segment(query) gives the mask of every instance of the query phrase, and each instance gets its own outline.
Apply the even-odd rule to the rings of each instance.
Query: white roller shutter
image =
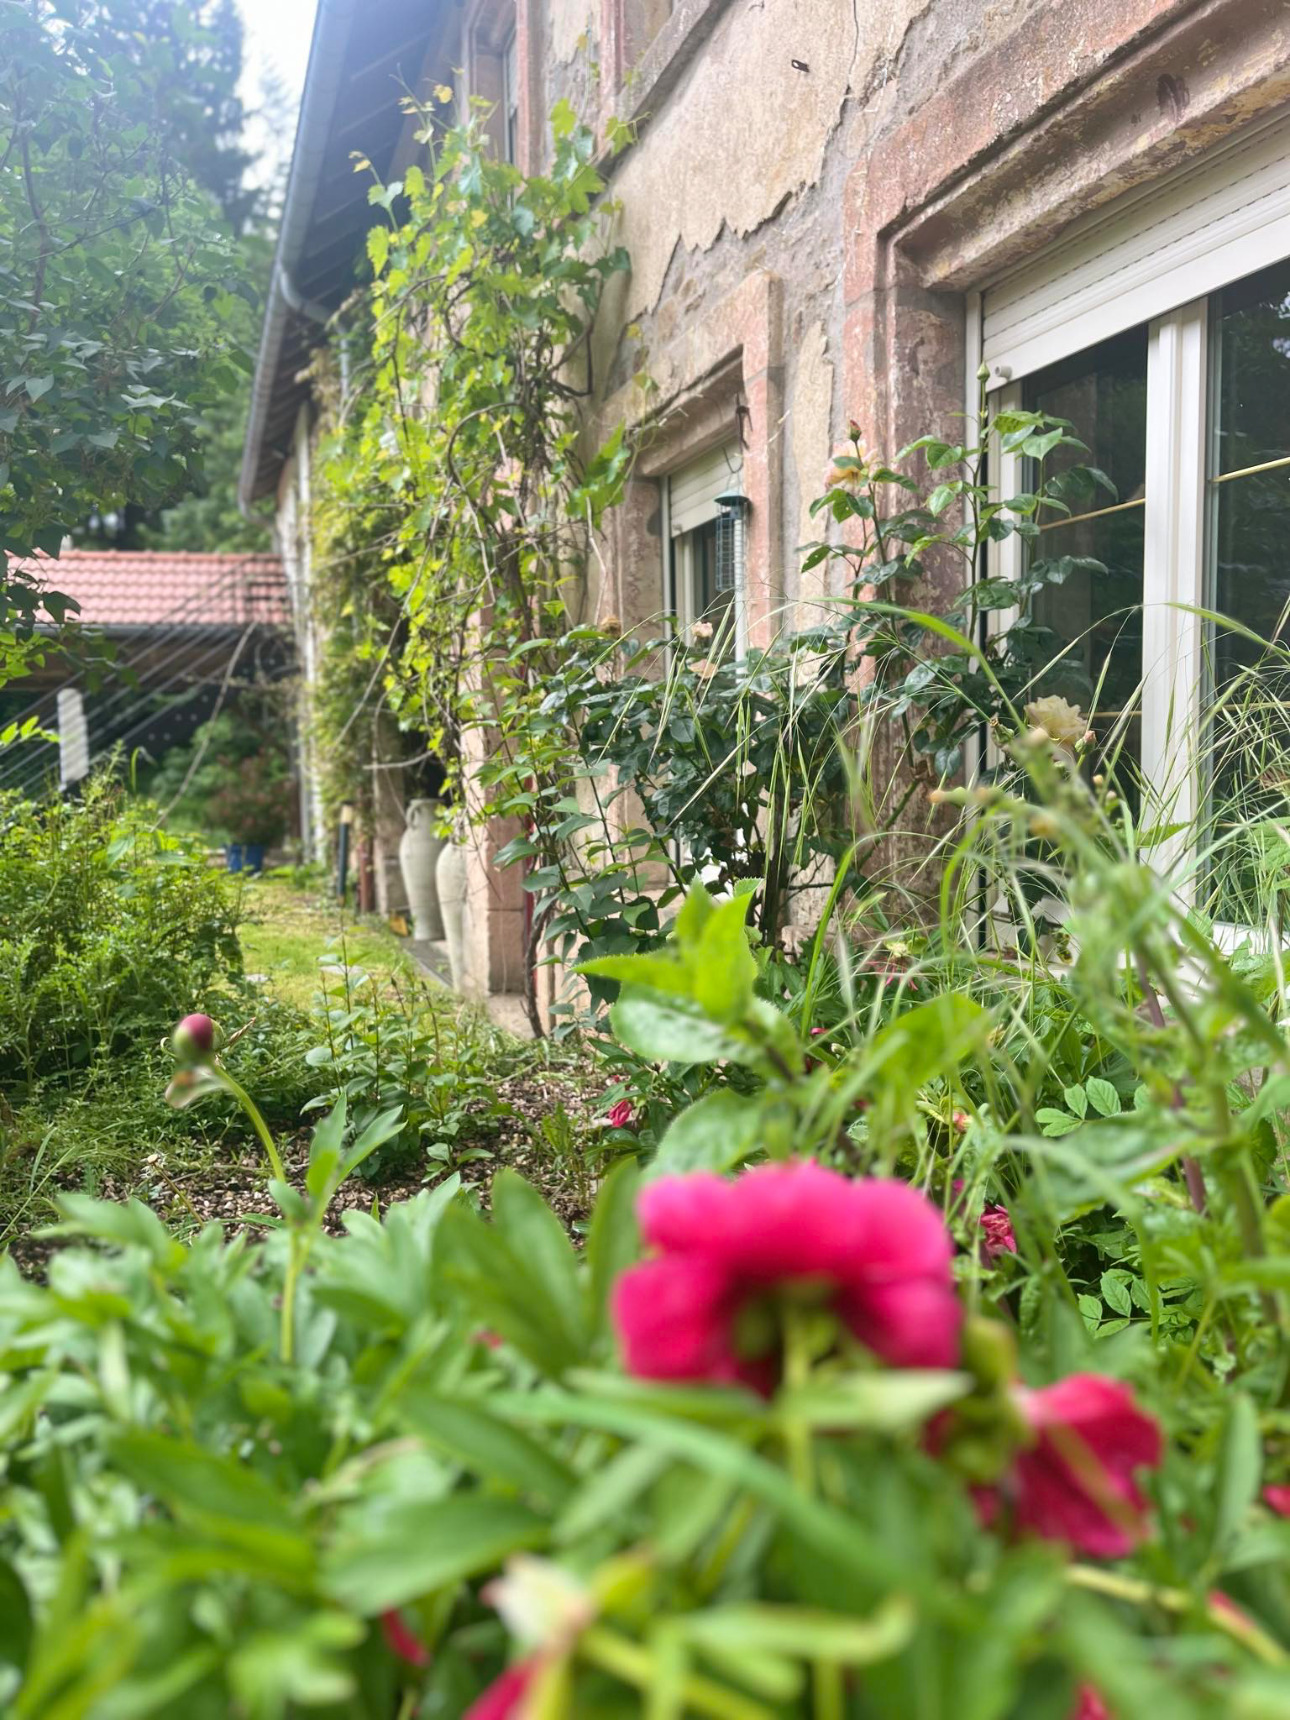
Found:
[[[1280,118],[1145,187],[1138,188],[1083,221],[1047,250],[983,294],[983,357],[992,370],[1019,378],[1125,329],[1141,324],[1290,255],[1290,121]]]
[[[742,466],[742,452],[738,441],[716,447],[668,476],[671,532],[673,538],[717,518],[719,511],[714,498],[730,489]]]

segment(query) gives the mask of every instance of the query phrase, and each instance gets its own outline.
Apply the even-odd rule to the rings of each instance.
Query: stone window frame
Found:
[[[1290,41],[1277,0],[1101,0],[1095,14],[1064,0],[1045,0],[1016,31],[976,58],[905,120],[880,136],[849,176],[845,193],[844,343],[849,415],[858,420],[867,444],[887,455],[927,431],[976,415],[982,291],[1029,261],[1082,219],[1134,188],[1147,190],[1166,174],[1290,104]],[[1169,389],[1177,395],[1178,430],[1169,447],[1155,449],[1147,486],[1157,488],[1155,508],[1185,507],[1155,538],[1167,567],[1149,573],[1156,590],[1188,591],[1179,570],[1195,565],[1194,481],[1186,463],[1203,459],[1202,345],[1194,306],[1182,306],[1155,326],[1157,414]],[[1157,725],[1176,684],[1184,682],[1194,659],[1188,633],[1166,601],[1157,605],[1143,660],[1161,666],[1144,693]],[[938,601],[953,596],[945,571],[931,575]],[[1184,809],[1196,783],[1173,779]],[[877,766],[900,768],[895,750]],[[1024,60],[1030,71],[1019,85],[1015,67]]]
[[[641,128],[661,105],[731,0],[672,0],[671,15],[646,36],[641,27],[641,0],[600,0],[600,54],[603,118],[613,113]]]
[[[640,584],[634,603],[620,593],[618,611],[631,625],[655,618],[641,612],[641,591],[654,591],[656,604],[666,600],[669,545],[661,480],[705,451],[738,435],[743,447],[742,485],[748,503],[743,539],[744,649],[768,646],[782,621],[783,596],[781,555],[783,374],[781,282],[770,271],[756,271],[715,305],[664,356],[668,392],[664,404],[646,412],[629,391],[622,391],[605,404],[600,420],[609,425],[624,419],[639,437],[639,453],[623,519],[626,531],[614,554],[620,562],[638,562],[648,536],[631,524],[644,514],[656,521],[655,573]]]

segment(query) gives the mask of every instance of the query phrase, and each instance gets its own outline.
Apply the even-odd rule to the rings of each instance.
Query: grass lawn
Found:
[[[248,881],[242,901],[243,913],[240,935],[247,975],[263,976],[263,988],[272,996],[305,1012],[311,1008],[319,990],[319,957],[330,949],[371,974],[384,989],[392,976],[398,981],[416,981],[422,971],[406,956],[392,932],[371,921],[362,923],[331,899],[301,888],[288,876],[269,876]]]

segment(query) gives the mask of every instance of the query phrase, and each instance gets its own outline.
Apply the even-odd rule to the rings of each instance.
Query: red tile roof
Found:
[[[67,594],[80,604],[80,622],[106,628],[138,628],[161,624],[199,628],[244,626],[252,622],[268,626],[286,624],[290,616],[287,587],[281,557],[271,555],[152,551],[71,550],[56,559],[41,557],[19,565],[38,574],[49,589]]]

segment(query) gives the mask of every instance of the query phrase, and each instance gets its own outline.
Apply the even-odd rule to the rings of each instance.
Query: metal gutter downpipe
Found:
[[[350,31],[360,0],[319,0],[275,255],[275,261],[255,371],[238,492],[239,505],[244,513],[249,509],[288,316],[298,305],[307,315],[313,312],[290,285],[308,230],[337,99],[346,71]]]
[[[300,687],[300,828],[307,860],[325,860],[327,856],[327,825],[323,815],[322,792],[311,713],[314,691],[318,684],[318,636],[314,611],[313,568],[313,451],[309,445],[309,408],[302,406],[296,421],[296,540],[299,553],[301,674]]]

